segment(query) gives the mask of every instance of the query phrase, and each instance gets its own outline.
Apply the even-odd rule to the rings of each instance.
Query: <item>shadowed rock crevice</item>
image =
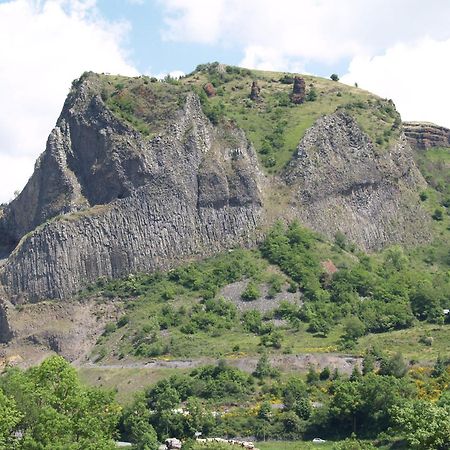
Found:
[[[5,343],[9,342],[13,335],[8,321],[6,305],[0,298],[0,343]]]

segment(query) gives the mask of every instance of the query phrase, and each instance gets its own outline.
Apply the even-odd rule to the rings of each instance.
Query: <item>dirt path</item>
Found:
[[[318,370],[320,370],[327,366],[332,370],[336,368],[342,373],[350,374],[355,365],[361,366],[362,358],[332,353],[307,353],[309,354],[289,355],[278,355],[270,356],[269,359],[272,365],[284,371],[307,371],[311,366]],[[217,363],[219,359],[211,358],[195,358],[197,359],[157,360],[157,359],[139,362],[133,361],[114,362],[102,364],[98,364],[89,362],[85,363],[77,364],[78,367],[87,368],[110,369],[191,369],[204,365]],[[229,364],[247,372],[251,372],[255,370],[259,357],[250,357],[225,358]]]

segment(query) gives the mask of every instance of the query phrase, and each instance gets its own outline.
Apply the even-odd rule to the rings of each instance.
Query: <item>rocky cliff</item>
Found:
[[[166,268],[194,256],[206,256],[234,245],[254,242],[254,229],[260,221],[262,206],[258,166],[254,150],[241,131],[232,127],[213,127],[203,114],[198,99],[194,94],[188,95],[184,107],[165,131],[152,139],[147,139],[117,119],[106,107],[96,90],[95,79],[88,78],[70,96],[48,142],[46,150],[39,160],[34,174],[20,196],[8,207],[4,217],[7,244],[23,237],[6,262],[1,278],[7,292],[17,302],[22,295],[33,300],[44,298],[64,298],[101,276],[118,277],[132,273]]]
[[[426,223],[428,219],[415,198],[414,192],[424,187],[425,183],[413,160],[411,150],[403,135],[387,152],[377,149],[366,134],[362,131],[355,120],[347,112],[338,112],[320,119],[307,131],[294,156],[281,176],[293,192],[289,204],[299,219],[314,229],[330,237],[334,236],[337,230],[345,234],[349,240],[366,249],[377,249],[393,242],[416,242],[427,238],[428,233],[426,229],[418,227],[418,223]]]
[[[419,150],[425,150],[432,147],[450,147],[450,129],[430,123],[420,122],[404,122],[404,130],[406,137],[411,145]]]
[[[364,249],[375,249],[392,242],[415,242],[426,239],[426,217],[419,205],[417,193],[425,184],[412,159],[409,146],[403,135],[385,150],[380,150],[348,113],[338,112],[321,117],[304,135],[293,158],[280,174],[271,176],[263,175],[254,146],[232,120],[209,121],[194,89],[180,89],[177,107],[162,113],[125,120],[112,109],[101,77],[92,74],[81,78],[74,86],[30,180],[20,195],[5,210],[0,220],[0,245],[8,255],[0,272],[0,279],[7,295],[13,303],[51,298],[66,298],[100,277],[122,277],[130,273],[166,269],[192,258],[203,257],[237,245],[253,245],[277,216],[288,219],[296,218],[332,238],[339,230]],[[139,85],[139,93],[153,108],[156,103],[154,94],[143,85]],[[281,189],[284,194],[278,205],[273,205],[273,193]],[[150,126],[145,133],[136,128],[143,117]],[[122,98],[120,113],[129,119],[129,109]],[[159,87],[158,102],[164,103],[164,87]],[[256,107],[265,107],[262,100]]]

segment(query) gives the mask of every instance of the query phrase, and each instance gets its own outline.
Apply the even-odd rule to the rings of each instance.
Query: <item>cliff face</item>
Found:
[[[420,150],[425,150],[434,147],[450,147],[450,129],[430,123],[414,122],[404,122],[404,132],[411,146]]]
[[[420,208],[416,191],[425,185],[412,160],[408,143],[402,138],[389,150],[380,153],[350,115],[338,112],[319,119],[300,142],[296,154],[281,175],[269,179],[262,174],[254,148],[243,132],[230,122],[215,126],[204,116],[198,97],[193,93],[187,93],[182,105],[153,138],[145,136],[112,113],[103,100],[97,77],[91,76],[81,81],[69,96],[32,177],[23,191],[5,210],[0,220],[0,245],[10,254],[0,269],[0,279],[9,298],[14,302],[67,297],[100,277],[121,277],[130,273],[170,268],[186,260],[206,256],[233,246],[254,244],[274,218],[268,198],[273,190],[282,187],[288,197],[282,201],[288,205],[279,215],[287,219],[296,218],[332,238],[337,231],[345,232],[349,239],[367,250],[397,241],[413,242],[426,239],[426,218]]]
[[[351,116],[344,112],[338,112],[320,119],[309,129],[299,145],[296,153],[281,177],[292,188],[291,207],[300,219],[314,229],[332,238],[337,231],[344,233],[351,241],[366,249],[376,249],[393,242],[418,242],[427,238],[427,230],[417,225],[429,221],[417,201],[414,192],[424,187],[425,183],[413,161],[410,147],[403,136],[391,149],[384,151],[377,149]]]
[[[254,150],[241,131],[234,128],[214,128],[204,116],[197,97],[189,94],[184,108],[165,132],[150,141],[117,120],[105,107],[100,97],[93,94],[88,79],[67,102],[32,178],[23,192],[5,214],[5,222],[16,239],[49,217],[65,213],[39,227],[23,239],[7,260],[1,278],[7,292],[17,301],[22,295],[32,300],[44,298],[64,298],[101,276],[116,277],[131,273],[166,268],[194,256],[205,256],[237,244],[246,244],[254,241],[254,231],[260,220],[262,205],[258,168]],[[27,215],[28,205],[32,206],[31,214]]]

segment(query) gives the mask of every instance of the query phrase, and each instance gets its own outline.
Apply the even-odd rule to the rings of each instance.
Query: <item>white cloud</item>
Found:
[[[332,63],[344,58],[363,53],[376,54],[381,50],[398,42],[414,40],[426,30],[436,39],[450,38],[450,3],[446,0],[374,0],[367,1],[353,0],[279,0],[275,2],[271,0],[159,0],[165,12],[166,28],[162,34],[168,40],[241,47],[248,53],[254,48],[265,49],[266,54],[270,52],[275,61],[282,61],[287,58],[297,60]]]
[[[372,58],[364,57],[355,57],[350,64],[348,73],[340,80],[349,84],[357,82],[360,87],[378,94],[383,97],[393,99],[404,120],[424,120],[433,122],[450,128],[450,94],[448,73],[450,73],[450,39],[442,41],[425,38],[411,45],[399,44],[390,48],[383,54]]]
[[[11,199],[13,191],[22,188],[32,171],[32,163],[45,147],[46,138],[54,124],[70,87],[71,81],[87,70],[135,75],[137,71],[129,64],[121,45],[128,26],[123,23],[109,23],[99,17],[94,0],[16,0],[0,4],[0,96],[2,103],[0,111],[0,202]]]
[[[0,153],[0,203],[8,202],[14,198],[14,192],[20,190],[24,186],[33,170],[35,162],[35,158],[32,156],[17,156]]]

